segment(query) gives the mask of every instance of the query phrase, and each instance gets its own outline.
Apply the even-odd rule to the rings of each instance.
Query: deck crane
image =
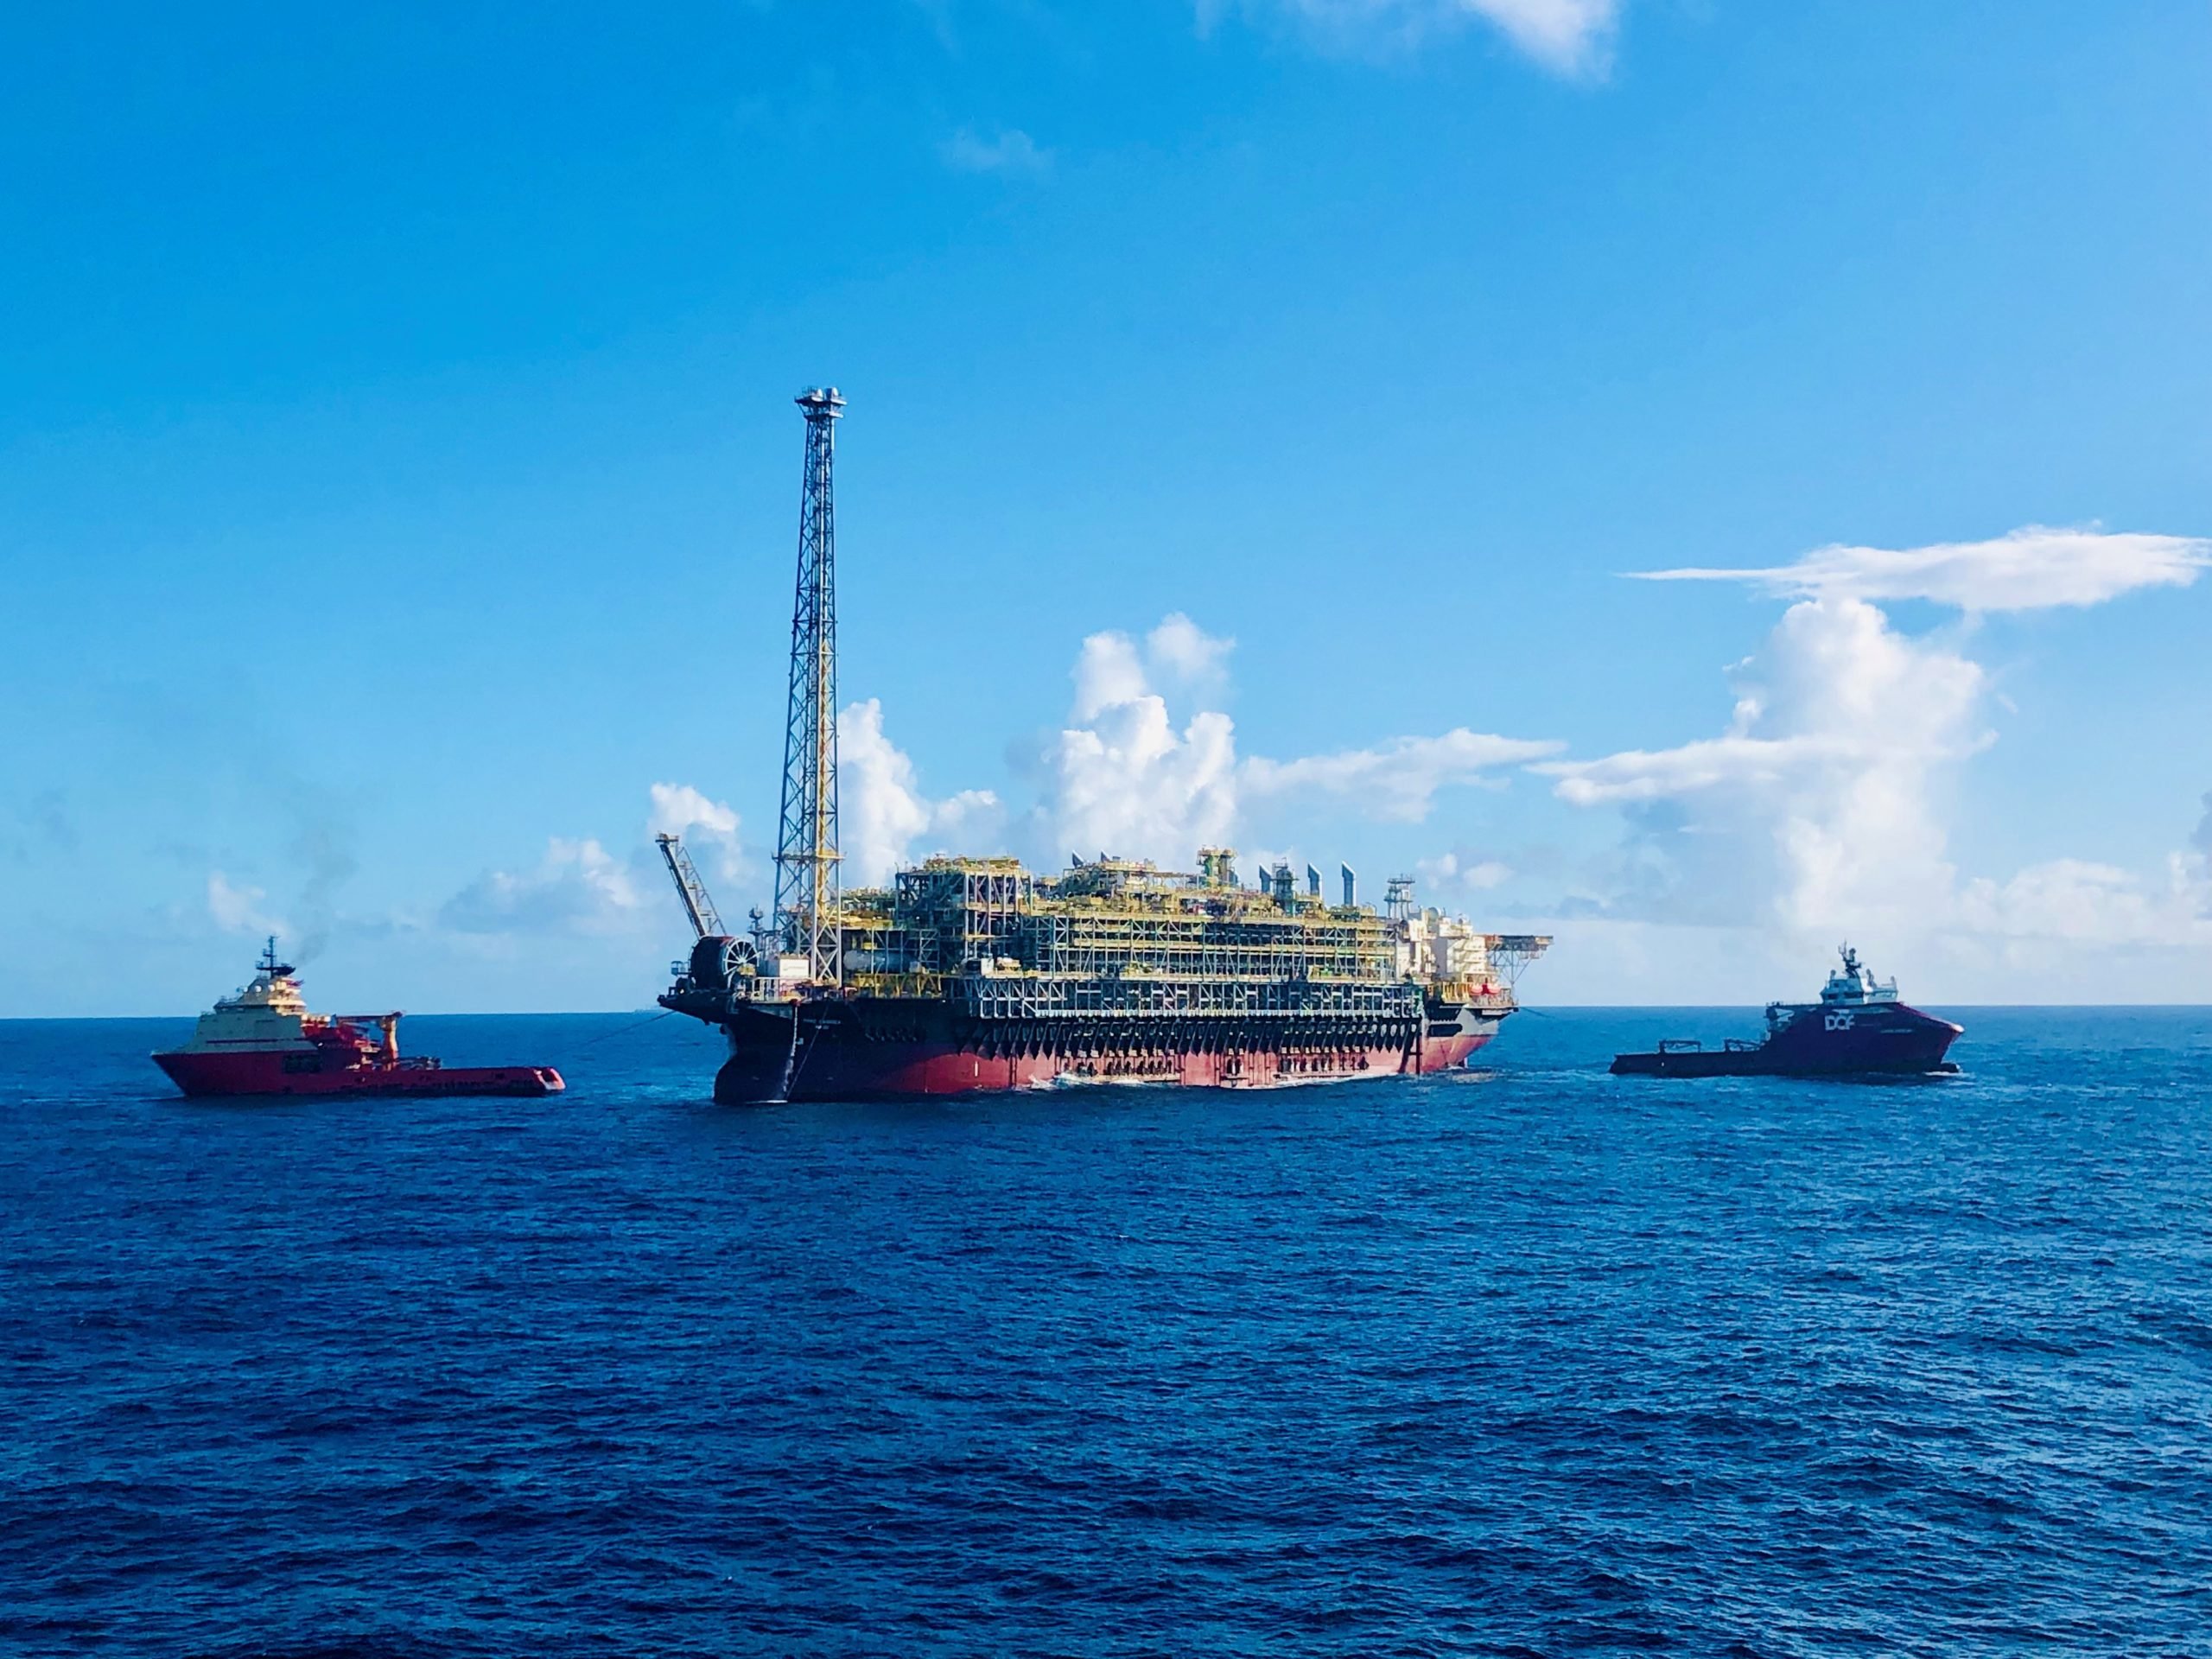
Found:
[[[678,835],[662,833],[654,837],[677,887],[678,895],[696,936],[688,961],[671,964],[680,987],[712,990],[729,989],[742,977],[756,974],[758,957],[753,942],[727,935],[718,912]]]
[[[687,915],[698,938],[723,935],[725,931],[717,911],[678,834],[661,833],[655,836]]]

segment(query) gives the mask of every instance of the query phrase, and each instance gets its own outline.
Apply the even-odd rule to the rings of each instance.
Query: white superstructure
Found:
[[[1876,982],[1871,971],[1863,965],[1853,947],[1847,944],[1841,947],[1841,967],[1831,974],[1821,995],[1823,1007],[1856,1007],[1897,1001],[1899,996],[1894,977],[1885,982]]]

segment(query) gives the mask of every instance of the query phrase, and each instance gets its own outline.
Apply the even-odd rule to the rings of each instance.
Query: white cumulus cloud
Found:
[[[682,837],[696,858],[704,842],[715,848],[716,872],[723,878],[734,880],[745,874],[748,868],[743,855],[739,814],[727,804],[712,799],[694,786],[657,782],[651,785],[647,835],[672,834]]]
[[[838,715],[840,834],[845,884],[851,887],[879,886],[911,861],[915,842],[926,834],[942,837],[950,849],[966,853],[982,850],[980,842],[995,836],[1001,815],[998,798],[989,791],[966,791],[939,801],[923,795],[914,763],[885,734],[880,700],[871,699],[850,704]]]
[[[1178,725],[1154,677],[1202,689],[1217,677],[1233,642],[1208,634],[1179,612],[1163,619],[1141,644],[1119,630],[1097,632],[1084,639],[1072,674],[1075,688],[1071,721],[1047,747],[1046,795],[1033,817],[1032,839],[1049,868],[1068,855],[1146,856],[1178,868],[1190,861],[1196,849],[1229,837],[1237,807],[1234,723],[1225,713],[1203,709]]]
[[[1636,574],[1644,581],[1742,581],[1779,594],[1874,601],[1926,600],[1977,613],[2094,605],[2146,587],[2189,587],[2212,563],[2212,542],[2199,538],[2030,525],[1993,540],[1893,550],[1837,544],[1812,550],[1789,565],[1749,569],[1688,568]]]
[[[1090,634],[1083,642],[1072,675],[1076,687],[1073,714],[1077,720],[1090,720],[1109,709],[1136,702],[1151,693],[1147,675],[1136,643],[1123,632],[1110,631]]]
[[[1657,572],[1661,579],[1733,579],[1798,595],[1758,655],[1734,668],[1735,714],[1723,734],[1672,747],[1539,764],[1570,804],[1619,808],[1629,832],[1606,893],[1588,902],[1596,913],[1630,918],[1764,924],[1794,948],[1823,936],[1918,939],[1953,957],[2050,972],[2054,946],[2133,950],[2212,945],[2212,795],[2193,850],[2172,853],[2158,878],[2076,856],[2044,860],[2004,880],[1960,877],[1948,853],[1946,820],[1961,762],[1993,739],[1982,724],[1989,677],[1958,648],[1965,628],[1909,638],[1872,602],[1879,598],[1932,601],[1972,613],[2094,604],[2138,589],[2188,586],[2208,564],[2208,543],[2186,538],[2028,528],[1994,541],[1891,550],[1832,546],[1773,570]]]
[[[1147,658],[1156,671],[1188,687],[1212,690],[1224,677],[1227,658],[1235,644],[1233,639],[1209,634],[1182,612],[1170,613],[1147,634],[1146,644]]]
[[[1949,893],[1953,880],[1943,827],[1930,796],[1933,776],[1986,741],[1976,721],[1986,679],[1980,667],[1942,644],[1901,636],[1877,607],[1856,598],[1818,598],[1791,606],[1758,657],[1734,670],[1738,702],[1726,734],[1666,750],[1624,752],[1594,760],[1540,763],[1562,798],[1579,805],[1687,802],[1688,816],[1661,823],[1674,855],[1720,860],[1763,887],[1772,919],[1797,932],[1862,928],[1880,917],[1917,921]]]
[[[1048,790],[1033,822],[1033,841],[1054,862],[1067,855],[1143,856],[1182,868],[1201,845],[1223,843],[1251,827],[1250,817],[1319,797],[1351,800],[1371,816],[1409,822],[1427,817],[1440,789],[1486,780],[1500,770],[1559,752],[1559,743],[1511,739],[1458,728],[1439,735],[1397,737],[1373,747],[1285,760],[1238,759],[1234,722],[1224,711],[1202,707],[1184,720],[1173,715],[1161,683],[1198,693],[1224,689],[1224,664],[1234,642],[1208,633],[1179,612],[1166,618],[1140,642],[1128,633],[1109,630],[1085,638],[1072,673],[1075,688],[1072,718],[1046,753]]]
[[[1087,680],[1079,670],[1078,722],[1060,731],[1047,756],[1052,782],[1043,812],[1056,846],[1066,854],[1149,857],[1177,868],[1189,861],[1197,847],[1226,840],[1236,817],[1236,762],[1233,723],[1224,713],[1202,710],[1178,729],[1163,697],[1138,683],[1112,685],[1095,674]],[[1084,662],[1094,669],[1118,655],[1093,639],[1085,644]]]

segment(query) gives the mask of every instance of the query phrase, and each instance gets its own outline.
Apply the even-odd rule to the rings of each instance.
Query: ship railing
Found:
[[[890,973],[870,972],[848,976],[848,988],[862,995],[906,999],[936,999],[944,994],[945,976],[927,972]]]
[[[772,976],[758,975],[737,978],[724,993],[733,1003],[763,1003],[785,1004],[801,1000],[817,988],[804,982],[781,979]]]
[[[963,1012],[982,1020],[1075,1019],[1101,1016],[1150,1020],[1189,1019],[1223,1020],[1257,1017],[1270,1020],[1313,1017],[1409,1018],[1421,1005],[1417,988],[1400,982],[1205,982],[995,976],[963,977],[950,988]]]
[[[1697,1052],[1702,1051],[1702,1044],[1700,1039],[1669,1039],[1660,1040],[1658,1050],[1662,1054]]]

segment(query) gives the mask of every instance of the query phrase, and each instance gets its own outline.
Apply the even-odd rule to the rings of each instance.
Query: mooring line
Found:
[[[674,1010],[664,1010],[659,1013],[629,1026],[601,1035],[578,1046],[579,1051],[594,1046],[599,1043],[640,1028],[671,1016]]]

